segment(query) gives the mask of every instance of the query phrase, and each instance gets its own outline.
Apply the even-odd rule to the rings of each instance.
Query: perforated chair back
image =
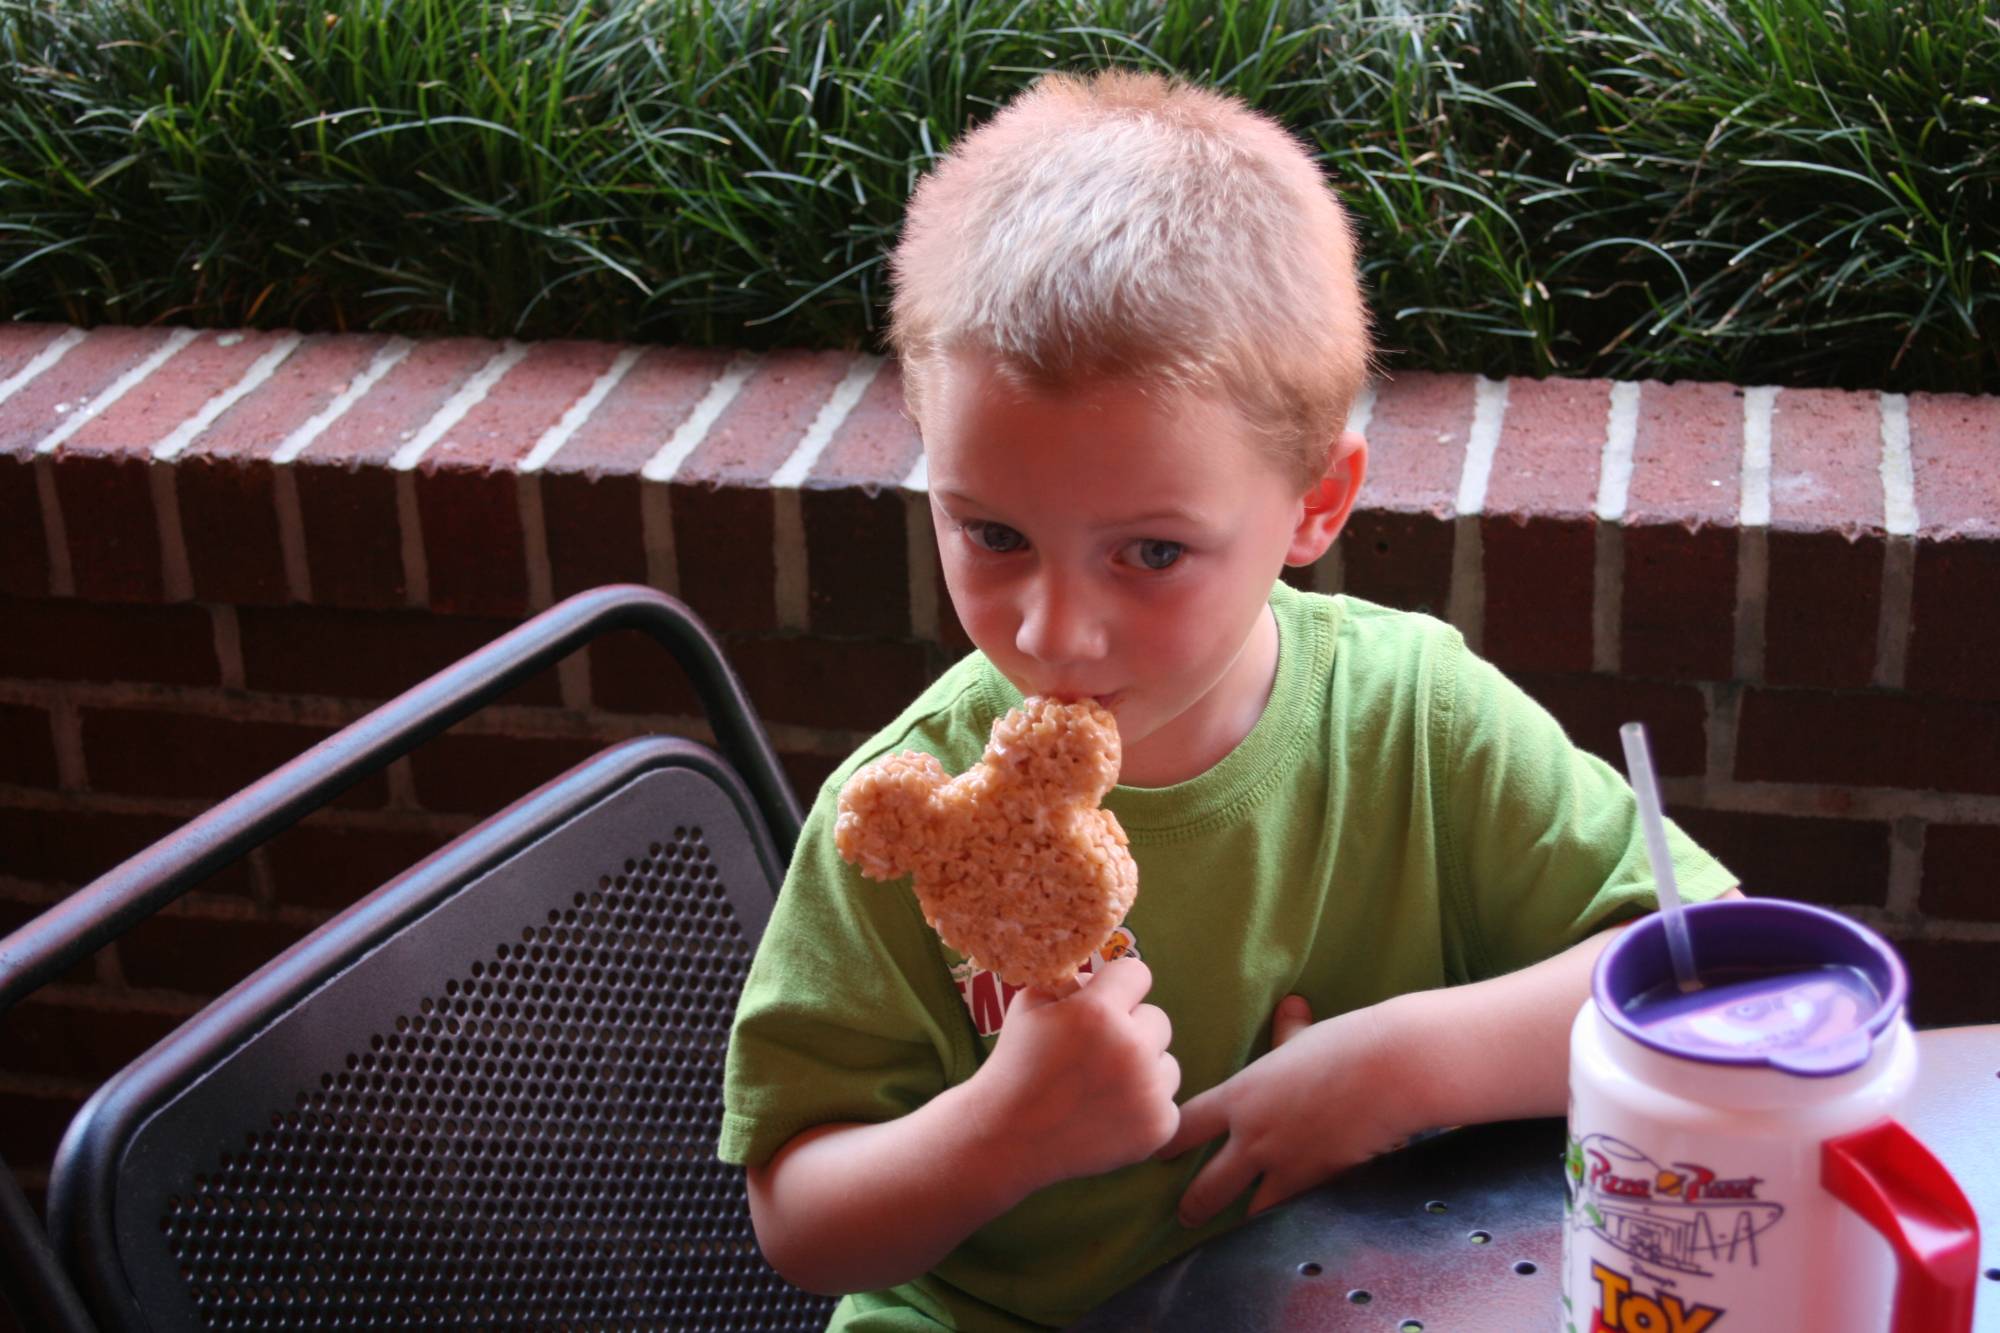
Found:
[[[751,1232],[740,1171],[716,1160],[723,1058],[737,994],[774,899],[795,824],[775,835],[757,794],[715,750],[682,739],[646,738],[613,747],[531,794],[353,906],[229,992],[97,1092],[73,1122],[51,1174],[49,1226],[64,1264],[101,1327],[138,1330],[487,1329],[823,1329],[832,1303],[790,1287],[764,1264]]]

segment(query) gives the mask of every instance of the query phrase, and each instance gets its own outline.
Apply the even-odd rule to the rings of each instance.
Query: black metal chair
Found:
[[[679,602],[646,588],[618,585],[572,597],[341,731],[0,941],[0,1011],[335,795],[602,633],[630,627],[658,639],[694,680],[720,748],[655,736],[615,745],[542,787],[358,902],[228,992],[96,1092],[70,1125],[52,1170],[45,1234],[10,1172],[0,1163],[0,1223],[9,1298],[32,1330],[572,1329],[823,1329],[832,1302],[792,1289],[764,1264],[751,1233],[740,1172],[715,1160],[723,1054],[736,997],[798,833],[800,809],[718,644]]]

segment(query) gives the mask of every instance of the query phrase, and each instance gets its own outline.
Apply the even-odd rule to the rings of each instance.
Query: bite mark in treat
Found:
[[[1115,717],[1092,699],[1069,704],[1037,696],[996,720],[981,761],[954,779],[933,756],[909,750],[885,756],[856,771],[839,793],[835,840],[841,856],[871,880],[890,881],[911,874],[922,913],[948,946],[1010,983],[1060,994],[1075,988],[1076,973],[1122,922],[1137,895],[1137,870],[1118,820],[1098,804],[1117,779],[1122,753]]]

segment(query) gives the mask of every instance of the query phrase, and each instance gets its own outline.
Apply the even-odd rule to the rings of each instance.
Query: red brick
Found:
[[[51,1090],[50,1091],[0,1091],[0,1123],[9,1127],[5,1153],[7,1166],[16,1171],[46,1169],[64,1132],[85,1098],[85,1092],[69,1093]],[[5,1303],[0,1301],[0,1310],[6,1309]]]
[[[1702,775],[1706,767],[1706,705],[1701,692],[1693,686],[1632,680],[1615,676],[1508,673],[1557,719],[1576,745],[1600,757],[1623,774],[1626,768],[1618,728],[1627,721],[1644,722],[1656,771],[1666,777]]]
[[[1586,520],[1595,512],[1602,456],[1608,432],[1611,386],[1609,380],[1539,379],[1515,378],[1508,382],[1508,404],[1491,467],[1483,513],[1539,522],[1550,519]]]
[[[641,482],[636,472],[557,472],[552,466],[539,477],[546,542],[551,567],[553,595],[559,599],[606,584],[649,581],[640,498]]]
[[[300,457],[322,463],[387,464],[404,444],[414,437],[456,392],[500,351],[500,344],[484,339],[445,338],[420,340],[411,351],[311,443]]]
[[[1911,626],[1905,683],[1911,690],[1970,699],[2000,700],[2000,615],[1995,614],[1996,594],[2000,594],[2000,541],[1957,537],[1936,541],[1924,540],[1916,548],[1912,593]]]
[[[2000,751],[2000,704],[1944,700],[1899,693],[1864,693],[1753,689],[1745,691],[1739,712],[1736,777],[1742,780],[1886,787],[1993,794],[2000,793],[2000,768],[1992,760]]]
[[[1974,825],[1930,824],[1925,834],[1919,907],[1924,916],[2000,922],[2000,825]]]
[[[1883,545],[1878,537],[1851,539],[1837,531],[1772,531],[1769,537],[1764,680],[1771,684],[1858,688],[1871,684],[1875,671],[1881,600]]]
[[[7,399],[0,417],[0,453],[22,456],[39,441],[60,427],[74,412],[82,410],[110,384],[161,346],[171,336],[166,329],[105,326],[91,332],[85,340]]]
[[[1309,566],[1296,566],[1286,565],[1279,570],[1279,579],[1289,586],[1302,591],[1314,591],[1315,577],[1313,568]]]
[[[87,771],[93,791],[182,798],[228,796],[282,766],[331,733],[325,729],[289,723],[249,721],[175,712],[87,707],[80,710]],[[361,781],[333,803],[350,807],[379,807],[386,799],[386,780],[378,773]]]
[[[428,574],[430,607],[449,614],[518,615],[526,612],[528,597],[525,550],[516,474],[454,467],[432,467],[427,461],[414,479]]]
[[[905,409],[899,365],[892,359],[884,364],[828,444],[812,470],[812,482],[819,484],[881,488],[893,491],[910,474],[922,452],[921,438]]]
[[[441,834],[392,828],[359,828],[307,822],[283,833],[269,844],[267,858],[276,897],[281,904],[333,912],[341,911],[421,861],[449,840]]]
[[[291,596],[284,565],[272,467],[263,460],[200,454],[176,462],[175,485],[195,597],[202,600],[247,605],[282,603]]]
[[[0,600],[0,678],[142,682],[156,684],[200,686],[220,684],[212,617],[204,607],[119,605],[66,599]]]
[[[1735,588],[1743,422],[1743,390],[1723,383],[1642,384],[1633,445],[1633,465],[1623,518],[1625,569],[1622,594],[1620,661],[1623,669],[1636,675],[1725,680],[1733,675]]]
[[[1366,476],[1360,502],[1368,508],[1446,517],[1454,514],[1466,447],[1474,411],[1475,381],[1472,376],[1403,373],[1379,384],[1367,435],[1370,446]]]
[[[58,783],[51,714],[47,709],[31,705],[0,703],[0,783],[53,789]]]
[[[68,331],[65,325],[38,323],[0,323],[0,382],[4,382],[22,369],[39,354]]]
[[[1765,680],[1771,683],[1860,688],[1873,680],[1881,603],[1883,501],[1881,479],[1881,422],[1878,396],[1841,391],[1787,389],[1778,394],[1771,427],[1771,523],[1765,628]]]
[[[785,751],[778,756],[791,786],[803,807],[810,807],[820,788],[843,761],[843,757]]]
[[[119,1004],[106,995],[93,1000],[72,995],[53,998],[34,995],[9,1012],[7,1024],[0,1026],[0,1068],[22,1073],[100,1083],[125,1067],[178,1027],[196,1008],[190,1004],[170,1012]]]
[[[380,465],[354,466],[344,462],[322,463],[309,451],[293,465],[313,597],[319,604],[350,607],[400,607],[407,599],[395,473]]]
[[[299,428],[323,411],[362,374],[387,342],[387,335],[309,335],[263,382],[232,405],[191,441],[181,458],[266,459]]]
[[[667,443],[727,366],[732,354],[725,349],[678,347],[648,347],[627,373],[546,465],[546,473],[603,478],[634,475]]]
[[[128,983],[136,987],[165,989],[203,997],[218,995],[246,978],[309,933],[309,925],[258,918],[216,918],[183,913],[159,914],[137,926],[121,943],[120,958]]]
[[[0,595],[46,595],[51,589],[46,531],[35,461],[0,452]]]
[[[0,874],[59,887],[80,886],[96,879],[138,853],[180,830],[189,820],[174,815],[118,813],[85,809],[42,810],[0,805]],[[246,862],[239,861],[220,870],[197,886],[204,893],[249,896],[252,887]]]
[[[245,608],[238,614],[246,687],[257,691],[379,700],[391,698],[480,649],[515,627],[516,621],[450,618],[419,611],[366,612],[312,607]],[[554,671],[540,672],[495,702],[507,704],[553,704],[559,702],[559,688]]]
[[[616,712],[685,717],[702,715],[702,707],[687,676],[664,646],[639,631],[616,631],[593,641],[589,651],[592,702],[600,709]],[[725,643],[724,652],[734,661],[730,647]]]
[[[705,482],[715,486],[741,486],[762,484],[789,457],[852,364],[853,354],[833,351],[781,351],[767,355],[673,477],[678,483]]]
[[[2000,397],[1945,394],[1911,395],[1908,406],[1914,497],[1922,535],[1928,539],[1968,538],[1990,540],[2000,538],[2000,468],[1995,467],[1996,451],[2000,451]]]
[[[669,491],[680,596],[716,631],[768,631],[776,626],[775,591],[775,538],[771,491],[760,485],[710,486],[673,484]]]
[[[418,802],[430,811],[490,815],[604,749],[607,743],[585,740],[529,738],[497,735],[447,735],[429,742],[414,753],[412,763]]]
[[[732,641],[729,651],[757,713],[767,723],[792,723],[822,728],[872,731],[890,722],[928,683],[928,658],[921,646],[913,644],[772,637]]]
[[[2000,946],[1990,942],[1901,939],[1891,938],[1906,964],[1910,979],[1910,1020],[1919,1027],[1992,1023],[2000,1012]]]
[[[1653,678],[1722,680],[1733,678],[1734,629],[1739,535],[1736,527],[1708,524],[1692,528],[1669,522],[1624,528],[1619,665],[1628,674]]]
[[[521,360],[511,367],[467,413],[430,447],[423,460],[428,467],[511,471],[551,427],[555,426],[615,360],[621,348],[610,343],[560,340],[532,343]]]
[[[1890,852],[1890,826],[1880,822],[1683,808],[1673,814],[1678,825],[1738,876],[1747,895],[1772,896],[1833,906],[1883,906],[1886,900]]]
[[[59,451],[54,464],[56,487],[64,518],[75,591],[85,598],[119,601],[158,601],[164,596],[158,523],[150,472],[156,465],[148,457]]]
[[[1482,518],[1480,527],[1485,584],[1482,652],[1502,668],[1541,671],[1587,671],[1592,663],[1596,521],[1592,518],[1516,516]]]
[[[1342,588],[1348,594],[1387,606],[1442,616],[1448,608],[1456,530],[1451,519],[1428,513],[1409,513],[1380,510],[1358,510],[1352,514],[1341,536]]]
[[[61,451],[119,455],[145,454],[195,414],[211,399],[232,386],[285,335],[261,331],[204,332],[192,339],[68,439]]]
[[[904,638],[910,634],[908,544],[905,528],[906,505],[900,490],[808,489],[801,492],[801,509],[805,531],[810,625],[815,634],[863,637]]]

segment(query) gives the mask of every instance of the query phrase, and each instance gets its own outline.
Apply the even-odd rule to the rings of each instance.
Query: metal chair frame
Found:
[[[656,736],[614,746],[525,798],[355,905],[191,1019],[154,1054],[105,1085],[78,1116],[61,1152],[75,1169],[51,1185],[50,1226],[44,1231],[10,1170],[0,1164],[0,1293],[37,1329],[95,1333],[98,1326],[63,1260],[115,1250],[108,1203],[117,1168],[100,1149],[120,1144],[134,1110],[157,1106],[160,1091],[209,1067],[244,1015],[286,1015],[319,980],[367,961],[356,950],[440,906],[461,886],[527,855],[552,827],[535,809],[570,809],[638,782],[675,781],[680,773],[699,773],[709,792],[721,792],[750,833],[757,865],[736,879],[761,880],[775,891],[799,833],[801,811],[761,725],[714,638],[678,600],[639,585],[613,585],[573,596],[393,699],[115,868],[0,942],[0,1013],[237,859],[364,779],[602,634],[623,628],[642,631],[669,651],[694,684],[722,755],[690,742]],[[748,934],[760,932],[771,903],[735,902]],[[92,1291],[99,1305],[131,1309],[132,1293]],[[272,969],[310,954],[309,975],[285,978]]]

